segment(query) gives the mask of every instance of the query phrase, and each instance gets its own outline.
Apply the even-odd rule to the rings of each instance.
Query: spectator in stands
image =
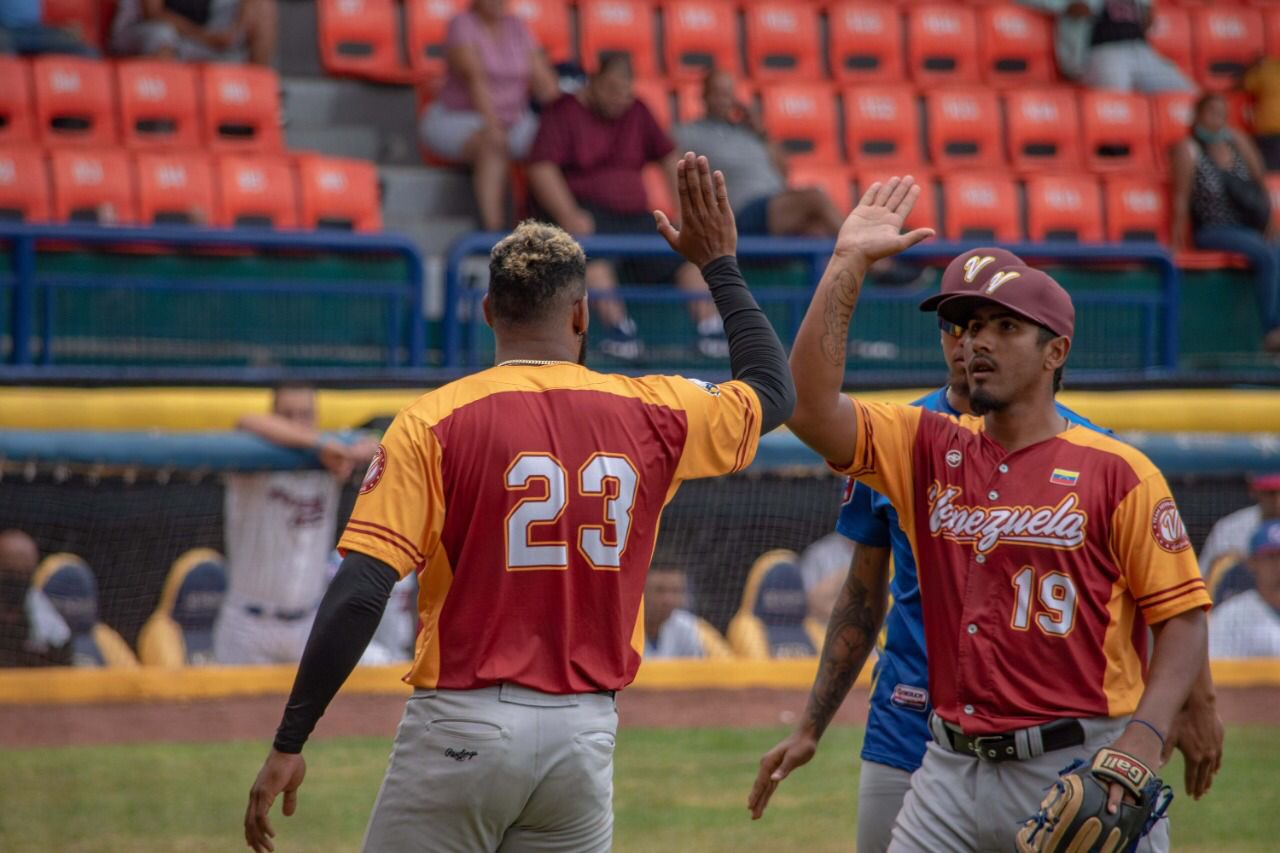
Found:
[[[844,218],[821,188],[788,189],[786,185],[786,154],[778,143],[769,140],[757,111],[736,98],[734,77],[728,71],[712,70],[705,78],[703,88],[705,115],[701,120],[678,126],[675,131],[678,149],[695,151],[708,156],[718,169],[724,172],[739,234],[832,237],[837,233]]]
[[[799,566],[805,588],[807,604],[807,614],[805,620],[805,629],[816,648],[820,651],[824,640],[831,613],[849,571],[854,549],[852,541],[841,534],[833,532],[822,537],[811,544],[800,555]]]
[[[694,658],[731,656],[728,645],[712,627],[687,609],[688,594],[686,576],[681,568],[654,565],[647,575],[643,599],[644,603],[645,658]]]
[[[1201,96],[1195,106],[1190,136],[1173,147],[1171,162],[1172,204],[1172,246],[1176,251],[1186,246],[1189,227],[1195,248],[1244,254],[1254,270],[1259,307],[1264,330],[1263,347],[1267,352],[1280,352],[1280,251],[1273,239],[1275,234],[1261,156],[1249,137],[1228,125],[1228,106],[1223,95],[1212,93]]]
[[[113,53],[200,62],[246,62],[266,66],[272,65],[276,46],[278,12],[275,0],[120,0],[113,23],[110,46]]]
[[[1138,92],[1191,91],[1194,87],[1177,66],[1151,48],[1146,39],[1146,33],[1152,22],[1153,1],[1149,0],[1018,0],[1021,4],[1057,15],[1055,33],[1057,64],[1063,75],[1092,88]]]
[[[1253,97],[1254,139],[1268,171],[1280,171],[1280,58],[1262,57],[1244,73],[1241,87]]]
[[[648,163],[659,162],[674,199],[676,153],[672,142],[654,118],[648,107],[634,96],[630,57],[623,53],[606,54],[585,87],[575,93],[563,95],[545,110],[529,156],[528,177],[532,196],[541,213],[575,235],[631,233],[654,235],[655,225],[641,172]],[[621,299],[607,295],[617,289],[617,277],[611,264],[597,259],[587,265],[587,287],[593,292],[592,303],[605,328],[599,347],[608,355],[632,361],[643,353],[636,326]],[[627,264],[622,269],[629,279],[648,283],[672,279],[682,291],[706,295],[708,290],[697,269],[687,263],[675,268],[667,260]],[[710,299],[689,301],[689,311],[698,329],[698,350],[710,358],[727,356],[727,345],[718,313]]]
[[[1280,520],[1270,520],[1261,525],[1251,537],[1247,566],[1255,581],[1255,588],[1235,596],[1214,610],[1210,618],[1209,633],[1210,657],[1218,658],[1280,657]]]
[[[328,583],[327,566],[336,538],[336,517],[341,487],[357,465],[374,459],[368,476],[376,476],[383,461],[376,454],[378,443],[366,439],[347,446],[317,432],[314,388],[288,383],[275,389],[271,413],[243,415],[236,427],[279,446],[315,452],[326,471],[285,471],[230,475],[227,480],[224,509],[225,547],[228,588],[214,633],[214,655],[220,663],[247,664],[295,663],[300,659],[316,609]]]
[[[0,532],[0,667],[55,665],[70,664],[70,629],[45,596],[30,583],[39,563],[39,553],[35,541],[23,531],[10,529]]]
[[[560,95],[556,75],[521,17],[506,13],[506,0],[474,0],[470,9],[457,15],[449,24],[446,42],[447,73],[439,96],[424,112],[419,130],[424,144],[433,154],[445,160],[471,164],[473,187],[483,229],[490,231],[504,230],[508,224],[504,209],[510,162],[525,159],[537,129],[537,119],[530,108],[530,97],[547,104]]]
[[[43,54],[70,54],[86,56],[96,56],[97,52],[83,41],[80,35],[68,29],[48,26],[43,23],[43,0],[0,0],[0,54],[38,55]]]
[[[1280,520],[1280,471],[1255,475],[1249,482],[1250,494],[1256,503],[1222,517],[1213,526],[1199,554],[1200,568],[1215,602],[1221,602],[1239,592],[1252,588],[1253,582],[1243,565],[1248,553],[1250,539],[1261,525],[1273,520]]]

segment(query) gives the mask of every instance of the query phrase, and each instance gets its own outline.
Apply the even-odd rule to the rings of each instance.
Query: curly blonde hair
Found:
[[[512,233],[495,245],[490,254],[489,304],[495,318],[514,323],[528,323],[542,321],[559,305],[578,299],[585,293],[585,253],[574,238],[556,225],[527,219],[518,225]]]

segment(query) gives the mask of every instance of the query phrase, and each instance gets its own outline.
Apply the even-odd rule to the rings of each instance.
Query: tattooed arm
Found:
[[[876,260],[901,252],[934,234],[931,229],[917,229],[902,235],[901,229],[922,189],[909,177],[872,184],[841,227],[833,253],[796,338],[789,362],[798,394],[794,413],[787,426],[822,457],[838,464],[848,464],[854,456],[856,436],[856,411],[842,391],[849,326],[868,267]]]
[[[801,721],[794,732],[763,756],[748,802],[753,820],[761,817],[777,785],[793,770],[809,762],[816,752],[818,742],[846,697],[874,645],[887,608],[890,549],[857,544],[846,581],[833,609],[815,680]]]

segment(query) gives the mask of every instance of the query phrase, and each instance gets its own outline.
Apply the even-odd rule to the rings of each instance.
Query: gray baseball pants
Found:
[[[1052,751],[1024,760],[992,762],[956,752],[934,740],[929,742],[922,767],[911,776],[911,784],[894,827],[890,853],[918,853],[922,851],[965,851],[1007,853],[1014,849],[1014,840],[1021,821],[1037,812],[1041,801],[1062,770],[1076,759],[1089,760],[1097,750],[1112,743],[1120,734],[1129,717],[1082,719],[1086,741],[1080,746]],[[1140,853],[1166,853],[1169,848],[1168,820],[1161,820],[1137,848]]]
[[[401,853],[405,851],[457,851],[461,853],[539,851],[609,851],[612,837],[612,764],[617,725],[616,705],[611,693],[555,695],[507,684],[470,691],[416,690],[409,700],[395,738],[389,766],[366,830],[363,849],[372,853]]]

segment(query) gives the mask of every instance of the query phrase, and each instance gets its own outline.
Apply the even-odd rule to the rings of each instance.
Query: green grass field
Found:
[[[243,845],[240,830],[248,787],[262,759],[266,744],[237,742],[203,745],[158,744],[0,751],[0,851],[227,851]],[[815,761],[784,783],[763,821],[750,822],[744,804],[759,755],[785,733],[781,730],[687,729],[626,729],[620,735],[615,777],[616,849],[620,851],[850,851],[853,845],[860,729],[832,729]],[[1198,804],[1180,795],[1172,809],[1174,846],[1177,851],[1273,851],[1280,848],[1280,732],[1273,727],[1237,727],[1229,730],[1226,762],[1211,794]],[[275,817],[280,852],[356,850],[389,753],[389,739],[319,740],[308,747],[309,776],[300,793],[299,812],[292,818]],[[1181,765],[1175,760],[1164,776],[1181,784]]]

